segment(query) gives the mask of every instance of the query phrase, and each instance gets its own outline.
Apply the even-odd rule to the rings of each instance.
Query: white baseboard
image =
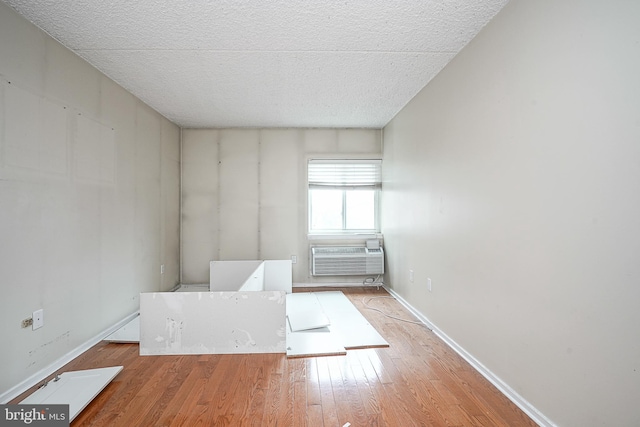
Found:
[[[45,379],[92,347],[139,315],[139,311],[136,311],[114,325],[106,329],[61,357],[46,367],[38,371],[26,379],[0,395],[0,403],[5,404],[23,393],[27,390]]]
[[[516,392],[506,383],[497,376],[473,356],[436,326],[392,289],[385,286],[383,287],[406,308],[430,329],[452,349],[462,357],[501,392],[531,418],[534,422],[543,427],[556,427],[556,425],[539,411],[525,399]]]
[[[296,288],[317,287],[321,288],[322,287],[332,288],[339,287],[366,287],[377,286],[384,287],[384,284],[373,283],[375,284],[367,283],[363,284],[362,282],[317,282],[313,283],[293,283],[292,287]]]

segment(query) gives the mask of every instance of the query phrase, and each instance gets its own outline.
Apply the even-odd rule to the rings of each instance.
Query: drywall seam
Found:
[[[534,422],[543,427],[556,427],[556,425],[530,403],[515,391],[507,384],[462,347],[436,326],[425,316],[411,305],[392,289],[384,285],[383,288],[389,292],[392,296],[413,314],[430,329],[452,349],[468,362],[471,366],[490,382],[503,394],[531,418]]]
[[[263,131],[259,129],[258,134],[258,151],[257,158],[258,156],[257,165],[257,206],[258,204],[257,213],[257,254],[256,259],[262,259],[261,253],[262,249],[261,244],[262,246],[261,230],[262,226],[261,222],[262,202],[261,167],[262,153],[262,141]]]
[[[183,129],[184,128],[180,127],[179,148],[179,154],[180,158],[179,163],[179,173],[180,177],[179,188],[179,210],[178,214],[179,218],[179,266],[178,265],[179,273],[178,283],[169,291],[175,291],[180,285],[183,281],[183,219],[183,160]]]
[[[215,198],[216,210],[216,222],[215,226],[216,232],[215,241],[217,242],[216,246],[216,255],[214,260],[220,260],[221,248],[220,240],[221,230],[220,226],[221,222],[220,193],[221,195],[221,175],[220,171],[221,167],[221,148],[220,148],[222,137],[222,133],[220,130],[216,132],[216,154],[217,158],[216,159],[218,163],[215,167],[217,176],[216,179],[217,186]]]
[[[104,330],[61,357],[46,367],[45,367],[0,395],[0,404],[5,404],[15,398],[57,371],[68,363],[72,361],[98,343],[108,336],[122,327],[139,315],[139,311],[136,311],[112,326]]]

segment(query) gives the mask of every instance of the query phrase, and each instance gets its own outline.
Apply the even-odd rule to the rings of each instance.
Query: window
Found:
[[[310,160],[308,164],[309,204],[309,232],[314,233],[342,233],[379,232],[378,209],[378,201],[381,184],[381,160]]]

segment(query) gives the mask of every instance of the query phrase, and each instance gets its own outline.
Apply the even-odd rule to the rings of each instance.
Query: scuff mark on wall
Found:
[[[28,363],[25,368],[27,369],[37,364],[52,351],[53,346],[63,341],[68,342],[70,337],[71,331],[69,330],[62,334],[46,342],[42,343],[37,347],[33,349],[28,352]]]

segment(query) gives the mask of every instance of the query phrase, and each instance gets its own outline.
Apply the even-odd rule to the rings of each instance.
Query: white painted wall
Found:
[[[383,229],[388,259],[388,278],[394,290],[552,421],[563,426],[640,425],[640,339],[640,285],[640,189],[640,1],[534,1],[512,0],[484,30],[384,128]],[[426,290],[427,277],[432,279],[432,293]],[[409,269],[416,271],[413,284],[409,280]]]
[[[182,231],[181,250],[183,283],[207,283],[209,279],[209,262],[219,260],[290,259],[291,255],[297,255],[298,263],[293,265],[293,283],[306,283],[336,280],[329,278],[312,278],[309,273],[309,242],[307,238],[307,201],[306,172],[307,160],[312,157],[381,157],[381,130],[342,129],[184,129],[182,143]]]
[[[0,291],[0,334],[2,345],[0,356],[0,395],[138,309],[138,292],[168,290],[178,282],[179,262],[179,129],[0,2]],[[20,322],[40,308],[44,309],[44,327],[35,331],[20,328]],[[161,277],[160,266],[164,262],[165,274]]]

